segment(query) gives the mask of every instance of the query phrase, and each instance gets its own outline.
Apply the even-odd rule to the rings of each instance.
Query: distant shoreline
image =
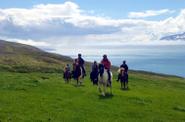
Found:
[[[154,75],[162,76],[175,77],[181,78],[185,79],[185,77],[183,76],[181,76],[173,74],[164,73],[156,72],[145,70],[133,69],[129,69],[129,71],[133,72],[137,72],[149,74]],[[113,67],[112,65],[113,69],[117,68],[120,66],[118,65],[113,65]],[[68,57],[72,57],[70,58],[75,59],[76,56],[74,55]],[[88,63],[92,63],[94,61],[87,61]],[[96,56],[98,55],[94,55],[92,56]],[[99,55],[98,57],[100,57]],[[85,57],[85,56],[84,55],[84,57]]]

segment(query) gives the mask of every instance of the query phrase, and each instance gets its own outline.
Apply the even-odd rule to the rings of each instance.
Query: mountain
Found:
[[[60,55],[52,53],[49,53],[35,47],[23,44],[16,43],[12,42],[8,42],[3,40],[0,40],[0,70],[24,72],[36,71],[47,72],[61,72],[63,68],[66,63],[72,62],[72,58],[65,56]]]
[[[184,33],[171,35],[167,36],[161,38],[160,40],[181,40],[185,41],[185,31]]]

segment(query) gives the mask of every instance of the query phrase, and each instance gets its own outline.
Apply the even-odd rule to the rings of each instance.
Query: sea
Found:
[[[114,47],[103,49],[94,49],[95,52],[93,53],[88,54],[84,53],[82,54],[84,59],[87,61],[92,61],[90,62],[96,61],[100,62],[104,53],[104,49],[106,54],[107,54],[109,59],[112,63],[112,65],[119,66],[122,64],[123,60],[127,60],[126,61],[129,67],[129,69],[147,71],[157,73],[180,76],[185,78],[185,45],[163,45],[159,46],[136,46]],[[76,55],[71,55],[72,59],[76,57]]]

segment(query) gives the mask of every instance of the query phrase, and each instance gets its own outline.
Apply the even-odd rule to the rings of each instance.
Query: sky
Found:
[[[184,8],[185,2],[184,0],[157,0],[153,1],[149,0],[99,0],[98,2],[95,0],[69,0],[79,5],[81,9],[88,11],[93,11],[100,15],[108,16],[114,18],[118,18],[118,19],[122,18],[126,18],[128,13],[132,11],[137,11],[154,10],[169,9],[178,11]],[[23,0],[14,0],[14,2],[5,0],[0,0],[2,1],[0,5],[1,8],[32,8],[32,6],[40,4],[60,4],[66,2],[67,0]],[[157,18],[152,18],[154,19],[158,19],[162,17],[155,17]]]
[[[179,41],[160,40],[160,38],[168,35],[181,33],[185,32],[185,0],[157,0],[153,1],[145,0],[69,0],[16,0],[10,1],[4,0],[0,0],[0,39],[22,43],[36,46],[45,50],[62,54],[68,55],[80,52],[92,54],[95,48],[99,51],[111,53],[110,49],[116,49],[117,47],[131,45],[143,46],[160,45],[185,45],[185,41],[177,40]]]

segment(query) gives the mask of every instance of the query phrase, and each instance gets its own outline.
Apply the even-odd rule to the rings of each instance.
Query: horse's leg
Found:
[[[82,82],[82,77],[78,79],[80,79],[80,85],[82,85],[83,81]]]
[[[107,83],[103,83],[103,94],[101,95],[105,96],[106,91]]]
[[[98,83],[98,88],[99,92],[101,92],[100,85],[100,83]]]
[[[102,83],[98,82],[98,89],[100,93],[102,92],[101,88],[101,84]]]
[[[68,75],[67,81],[69,84],[70,78],[70,76]]]
[[[77,79],[77,87],[79,83],[79,79],[77,77],[76,81]]]
[[[79,78],[81,79],[81,84],[83,84],[83,81],[84,77]]]
[[[71,76],[70,71],[68,74],[68,84],[70,82]]]
[[[102,87],[103,85],[102,96],[105,96],[105,92],[106,94],[105,90],[106,92],[105,87],[106,87],[103,83]]]
[[[101,79],[98,84],[99,84],[99,91],[103,97],[104,96],[105,96],[104,88],[104,84],[103,79]]]
[[[112,84],[110,80],[110,93],[112,96]]]
[[[67,77],[65,81],[67,83],[68,82],[67,79],[68,81]]]

